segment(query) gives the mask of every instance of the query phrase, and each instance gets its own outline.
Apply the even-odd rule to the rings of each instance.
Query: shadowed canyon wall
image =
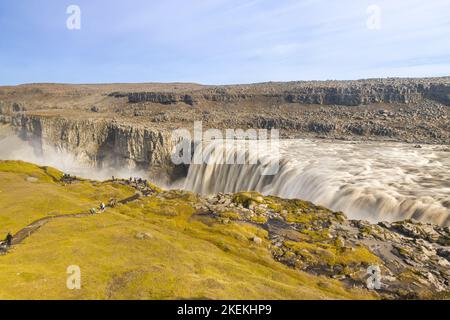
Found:
[[[373,103],[415,103],[425,98],[437,101],[450,106],[450,83],[390,80],[366,80],[364,81],[342,82],[303,82],[289,83],[285,85],[275,83],[271,85],[267,84],[262,84],[235,86],[228,86],[199,89],[192,91],[178,93],[168,92],[113,92],[110,96],[119,97],[127,97],[130,103],[147,102],[166,104],[173,104],[181,102],[192,105],[207,101],[234,103],[244,101],[262,99],[269,100],[275,103],[294,103],[328,105],[345,105],[350,106],[365,105]]]

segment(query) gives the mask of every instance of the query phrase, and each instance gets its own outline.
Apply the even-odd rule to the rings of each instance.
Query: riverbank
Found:
[[[168,191],[155,189],[155,193],[115,206],[100,214],[52,220],[0,257],[2,287],[0,297],[6,299],[154,299],[206,298],[211,299],[301,299],[444,298],[448,296],[449,229],[411,221],[376,225],[361,221],[348,220],[343,213],[332,211],[305,201],[263,196],[257,193],[220,194],[216,196],[202,197],[185,191]],[[4,205],[1,215],[0,232],[4,233],[9,229],[19,230],[42,215],[80,212],[82,206],[89,208],[112,198],[126,197],[135,192],[133,186],[119,181],[102,182],[82,179],[69,184],[62,181],[62,172],[21,162],[0,161],[0,201]],[[67,277],[66,268],[74,265],[80,266],[82,278],[82,290],[70,290],[65,286]],[[367,289],[368,268],[380,267],[382,287],[372,290]]]

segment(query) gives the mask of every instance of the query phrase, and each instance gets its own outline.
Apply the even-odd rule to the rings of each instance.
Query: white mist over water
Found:
[[[111,166],[105,165],[101,168],[94,167],[71,154],[70,153],[47,146],[44,152],[40,152],[32,145],[39,146],[41,142],[35,141],[24,141],[17,136],[9,132],[7,128],[0,126],[0,160],[21,160],[37,164],[37,165],[54,167],[66,173],[88,179],[103,180],[111,179],[112,175],[118,178],[140,177],[147,178],[148,174],[143,171],[124,167],[119,169]]]
[[[350,218],[368,220],[372,222],[400,220],[410,218],[446,226],[450,225],[450,149],[445,146],[425,146],[417,148],[410,144],[378,142],[360,143],[301,139],[303,140],[281,140],[279,146],[281,158],[279,172],[273,176],[263,176],[258,165],[227,165],[211,161],[207,164],[191,165],[184,185],[185,189],[204,194],[212,194],[220,192],[257,191],[267,195],[275,195],[287,198],[298,198],[308,200],[332,209],[345,212]],[[218,144],[218,148],[223,148],[222,144]],[[266,153],[265,157],[274,156]]]
[[[228,165],[219,163],[213,156],[208,164],[191,165],[187,176],[184,181],[178,181],[168,188],[182,188],[202,194],[255,190],[267,195],[276,195],[287,198],[298,198],[308,200],[332,209],[345,212],[352,219],[365,219],[373,222],[402,220],[408,218],[450,226],[450,146],[424,146],[420,149],[408,144],[375,142],[361,143],[302,139],[279,141],[280,165],[278,173],[272,176],[261,175],[263,167],[256,165]],[[64,172],[90,179],[108,180],[112,176],[123,178],[134,177],[148,178],[148,173],[134,169],[109,167],[98,168],[87,165],[69,153],[47,147],[43,153],[36,152],[31,143],[23,141],[0,126],[0,160],[22,160],[42,165],[55,167]],[[275,156],[269,152],[262,156],[269,158]]]

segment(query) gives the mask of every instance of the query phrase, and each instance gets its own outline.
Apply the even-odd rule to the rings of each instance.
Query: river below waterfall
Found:
[[[278,172],[273,176],[262,175],[257,165],[246,165],[215,163],[214,158],[206,164],[191,165],[187,176],[182,184],[184,189],[203,194],[214,194],[220,192],[258,191],[266,195],[275,195],[287,198],[301,198],[337,211],[344,211],[351,219],[364,219],[372,222],[401,220],[411,218],[426,222],[431,222],[441,225],[450,226],[450,148],[446,146],[426,145],[419,147],[410,144],[379,142],[364,142],[364,143],[300,139],[279,141],[280,165]],[[273,156],[268,152],[267,157]]]
[[[303,139],[278,141],[279,170],[273,175],[262,175],[262,165],[238,164],[223,164],[219,156],[220,152],[210,157],[209,163],[190,165],[187,176],[169,185],[148,176],[145,171],[128,168],[107,167],[97,168],[80,163],[79,159],[66,152],[47,148],[44,154],[36,154],[32,145],[0,129],[0,159],[23,160],[43,165],[53,166],[65,172],[92,179],[107,179],[113,176],[126,178],[132,176],[138,176],[152,179],[156,183],[167,188],[179,188],[206,195],[222,192],[258,191],[266,195],[275,195],[286,198],[301,198],[337,211],[342,211],[351,219],[364,219],[372,222],[401,220],[411,218],[450,227],[450,146],[424,145],[419,148],[411,144],[383,142],[352,142]],[[262,158],[274,158],[274,152],[262,148]],[[245,152],[244,143],[237,141],[237,153]],[[226,147],[219,144],[218,150]]]

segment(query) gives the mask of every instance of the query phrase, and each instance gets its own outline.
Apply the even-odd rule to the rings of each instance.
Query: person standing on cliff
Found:
[[[12,237],[11,233],[8,232],[7,237],[6,235],[5,241],[7,246],[11,246],[12,245],[13,235]]]

